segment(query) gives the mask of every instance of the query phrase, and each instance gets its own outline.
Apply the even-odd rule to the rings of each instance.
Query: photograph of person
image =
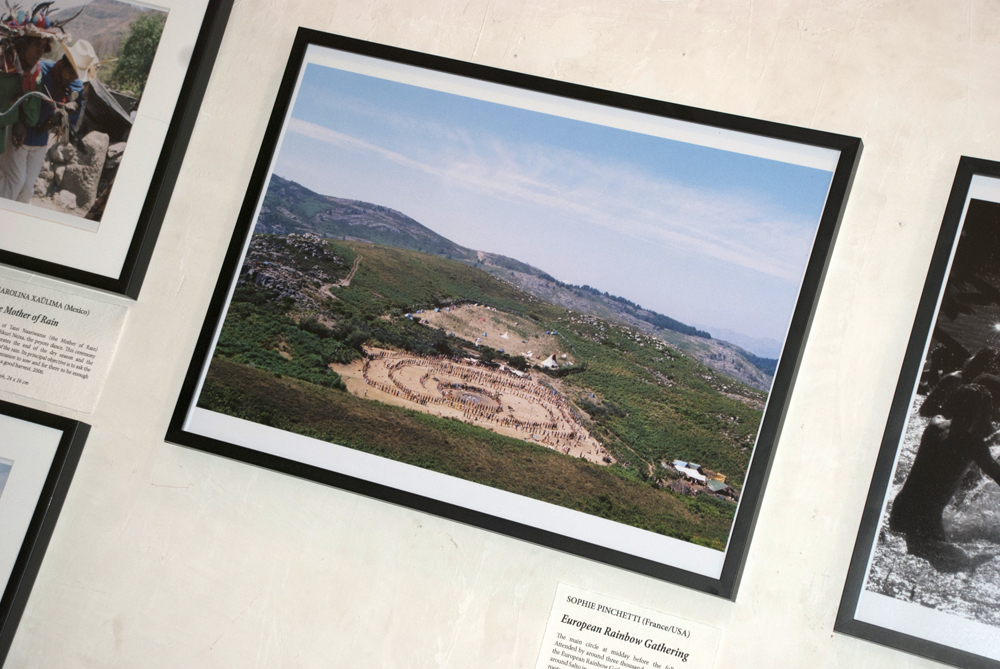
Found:
[[[91,0],[62,10],[50,2],[39,3],[26,10],[8,3],[0,20],[0,107],[3,136],[0,140],[0,198],[99,223],[117,174],[166,19],[166,12],[116,0]]]
[[[895,467],[886,495],[879,528],[858,606],[858,619],[988,657],[997,655],[992,643],[1000,623],[1000,609],[996,604],[997,584],[1000,580],[1000,527],[996,515],[1000,497],[1000,341],[1000,202],[970,198],[954,251],[903,432],[900,438]]]

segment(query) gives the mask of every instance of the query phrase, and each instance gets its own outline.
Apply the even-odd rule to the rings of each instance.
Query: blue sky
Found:
[[[367,201],[396,209],[462,246],[506,255],[531,264],[566,282],[589,285],[627,298],[678,320],[726,328],[753,337],[783,338],[832,173],[559,117],[310,64],[304,76],[274,171],[322,194]]]

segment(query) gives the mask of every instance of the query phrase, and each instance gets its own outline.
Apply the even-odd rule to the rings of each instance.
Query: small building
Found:
[[[728,485],[721,481],[715,479],[711,479],[707,481],[706,486],[711,492],[715,493],[719,493],[724,491],[728,489]]]

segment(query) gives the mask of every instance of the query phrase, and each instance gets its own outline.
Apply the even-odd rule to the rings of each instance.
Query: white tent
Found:
[[[540,363],[543,368],[550,369],[557,369],[558,367],[555,359],[555,355],[553,354]]]
[[[685,467],[676,467],[677,471],[686,476],[699,482],[704,483],[707,481],[707,477],[697,472],[696,470]]]

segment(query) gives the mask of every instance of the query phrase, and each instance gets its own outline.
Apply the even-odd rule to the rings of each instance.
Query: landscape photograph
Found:
[[[833,174],[818,167],[671,138],[550,108],[542,110],[309,62],[301,75],[197,402],[199,408],[454,477],[718,551],[725,549]]]

